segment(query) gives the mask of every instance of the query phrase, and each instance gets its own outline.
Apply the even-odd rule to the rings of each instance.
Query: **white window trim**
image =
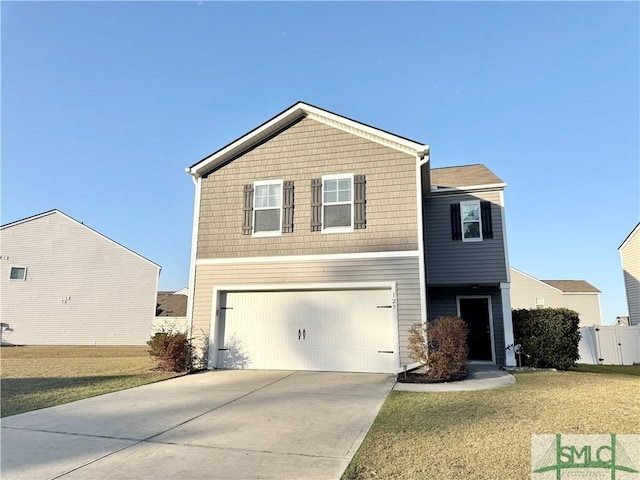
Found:
[[[9,276],[10,281],[15,282],[21,282],[26,281],[28,271],[27,267],[17,265],[13,265],[10,269]],[[14,268],[17,269],[24,269],[24,278],[11,278],[11,272]]]
[[[541,309],[545,308],[545,298],[543,297],[536,297],[535,300],[535,305],[536,309]]]
[[[326,175],[322,176],[322,189],[321,193],[322,197],[321,216],[322,228],[321,233],[350,233],[354,231],[354,176],[353,172],[348,174],[340,174]],[[351,207],[351,222],[350,226],[330,227],[325,227],[324,214],[325,207],[324,196],[324,188],[325,180],[345,179],[346,178],[350,179],[351,185],[351,199],[350,203]],[[346,204],[346,202],[331,203],[336,205],[340,204]]]
[[[471,201],[464,201],[460,202],[460,216],[461,226],[462,242],[479,242],[483,241],[482,228],[482,217],[481,204],[479,200],[473,200]],[[470,205],[476,205],[478,209],[479,215],[478,225],[480,234],[479,238],[465,238],[464,220],[463,213],[463,207]]]
[[[252,237],[269,237],[282,236],[283,206],[283,180],[270,180],[256,181],[253,183],[254,193],[253,197],[252,226]],[[255,232],[256,222],[256,210],[275,210],[275,207],[263,208],[256,208],[256,201],[257,195],[255,194],[257,186],[273,185],[278,184],[280,188],[280,205],[279,209],[280,213],[279,217],[280,221],[278,230],[276,231]]]

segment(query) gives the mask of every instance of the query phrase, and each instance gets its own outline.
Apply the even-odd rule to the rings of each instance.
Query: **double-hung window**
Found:
[[[348,232],[353,231],[354,220],[353,195],[354,174],[344,174],[342,175],[330,175],[322,177],[322,191],[323,195],[322,206],[322,224],[324,232]]]
[[[281,235],[282,215],[282,188],[283,184],[282,180],[258,181],[254,182],[253,231],[253,236],[270,236]]]
[[[482,241],[481,215],[480,202],[478,201],[466,201],[460,203],[460,208],[462,227],[462,239],[464,242],[477,241]]]

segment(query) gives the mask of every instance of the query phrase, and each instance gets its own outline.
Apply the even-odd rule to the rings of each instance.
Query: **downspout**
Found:
[[[423,194],[422,171],[422,167],[429,163],[429,147],[426,147],[424,151],[417,152],[416,161],[417,208],[418,240],[419,264],[419,285],[420,297],[421,319],[422,325],[426,330],[427,320],[427,301],[426,278],[425,248],[424,241],[424,220],[423,207],[424,203]],[[413,363],[410,367],[418,366]]]
[[[191,175],[195,186],[195,195],[193,217],[192,237],[191,248],[189,276],[189,287],[187,307],[187,333],[190,339],[193,337],[193,317],[194,305],[195,283],[196,263],[197,243],[199,228],[200,199],[201,191],[201,182],[202,178],[187,168],[185,171]]]

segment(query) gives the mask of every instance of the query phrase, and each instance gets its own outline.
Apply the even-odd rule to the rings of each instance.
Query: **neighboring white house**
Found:
[[[627,237],[618,249],[620,253],[626,292],[630,325],[636,325],[640,324],[640,222]]]
[[[144,345],[150,337],[156,306],[156,296],[160,266],[108,238],[58,210],[52,210],[0,227],[0,266],[1,288],[0,309],[1,321],[10,327],[3,332],[2,340],[4,344],[25,345]]]
[[[523,272],[511,267],[511,304],[514,309],[524,308],[528,309],[537,308],[568,308],[579,313],[581,327],[585,326],[602,324],[600,302],[600,290],[584,280],[539,280]]]
[[[169,291],[160,291],[157,295],[157,300],[156,315],[153,324],[153,331],[158,332],[162,331],[186,333],[187,329],[187,317],[186,317],[188,297],[188,288],[184,288],[175,292]]]

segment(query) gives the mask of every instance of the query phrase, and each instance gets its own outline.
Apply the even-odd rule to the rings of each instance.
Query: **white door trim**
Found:
[[[392,312],[394,336],[394,362],[397,370],[400,370],[400,354],[397,297],[397,281],[389,282],[361,282],[317,283],[297,283],[293,284],[281,283],[277,284],[221,285],[215,286],[213,290],[210,332],[208,348],[208,360],[207,364],[209,369],[217,368],[217,363],[219,343],[219,309],[222,296],[228,292],[282,291],[286,290],[290,291],[343,290],[357,290],[390,289],[392,296]]]
[[[495,343],[494,336],[493,316],[492,311],[492,299],[491,295],[457,295],[456,298],[457,316],[461,318],[460,307],[460,299],[488,299],[488,304],[489,322],[490,332],[491,352],[492,358],[491,362],[487,361],[475,361],[472,363],[490,363],[495,364],[496,360]]]

